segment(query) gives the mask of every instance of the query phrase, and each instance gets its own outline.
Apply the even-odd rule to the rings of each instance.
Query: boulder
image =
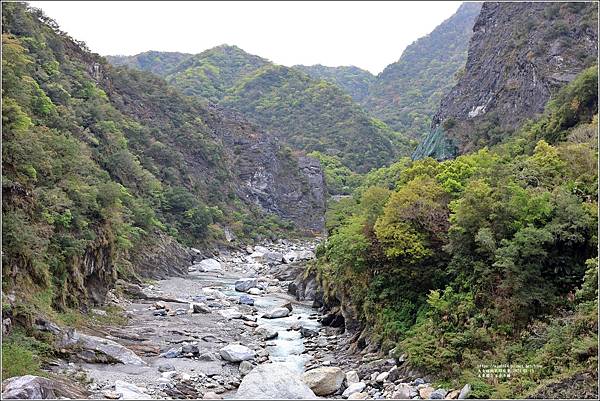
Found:
[[[445,397],[445,399],[457,399],[460,393],[460,390],[451,390]]]
[[[375,381],[379,383],[383,383],[388,377],[389,376],[389,372],[383,372],[376,376],[376,378]]]
[[[235,290],[239,292],[246,292],[250,289],[254,287],[256,287],[257,282],[257,278],[240,278],[242,279],[238,279],[235,283]]]
[[[125,400],[148,399],[152,398],[145,392],[145,390],[131,383],[126,382],[119,380],[115,380],[115,392],[121,393],[122,397],[121,398]]]
[[[190,303],[189,310],[193,313],[211,313],[211,310],[206,304],[202,303]]]
[[[430,394],[430,399],[444,399],[448,393],[448,391],[442,388],[434,391]]]
[[[231,308],[229,309],[220,310],[218,313],[225,318],[229,320],[234,319],[241,319],[242,315],[238,310]]]
[[[350,384],[342,394],[342,398],[347,398],[351,395],[355,393],[359,393],[363,391],[366,387],[366,384],[363,382],[357,382],[359,383],[354,383]]]
[[[253,306],[254,304],[254,299],[251,297],[247,295],[241,295],[239,299],[239,303],[241,304]]]
[[[208,298],[217,299],[222,300],[220,299],[225,299],[226,297],[222,292],[216,289],[210,288],[202,288],[202,290],[208,301]]]
[[[358,376],[357,372],[353,370],[354,371],[350,371],[346,372],[345,376],[347,385],[360,382],[359,376]]]
[[[337,367],[322,367],[313,369],[306,372],[302,375],[302,379],[311,389],[316,395],[323,396],[332,394],[339,390],[343,383],[345,376],[342,370]]]
[[[184,355],[192,354],[193,355],[198,355],[199,353],[199,349],[196,345],[186,344],[188,345],[183,345],[181,349],[181,353]]]
[[[254,367],[249,361],[242,361],[239,366],[239,371],[242,376],[244,376],[248,374]]]
[[[466,399],[469,395],[471,391],[471,385],[467,383],[461,390],[459,394],[458,399]]]
[[[146,364],[139,356],[129,349],[119,344],[114,341],[81,333],[74,330],[70,330],[63,335],[59,344],[61,348],[72,349],[79,358],[87,362],[94,363],[118,363],[142,366]]]
[[[272,310],[263,315],[264,318],[270,319],[281,318],[286,317],[290,315],[290,310],[286,308],[276,308]]]
[[[218,272],[222,271],[222,268],[221,263],[214,259],[210,258],[209,259],[205,259],[192,267],[196,267],[197,271],[202,272]]]
[[[269,250],[269,249],[263,246],[258,245],[254,247],[254,251],[257,252],[264,254],[270,251]]]
[[[249,348],[240,344],[230,344],[220,349],[219,353],[224,360],[231,362],[239,362],[252,359],[255,357],[255,352]]]
[[[259,295],[263,294],[263,291],[260,289],[255,287],[251,287],[247,292],[248,294],[253,295]]]
[[[418,390],[419,396],[423,399],[430,399],[430,397],[434,390],[432,387],[428,386],[424,387],[423,387]]]
[[[279,333],[275,330],[271,328],[264,326],[258,326],[254,331],[255,334],[259,336],[264,340],[269,340],[277,337]]]
[[[296,260],[306,260],[313,259],[315,256],[314,252],[310,251],[298,251]]]
[[[306,338],[314,337],[318,336],[318,332],[315,330],[310,329],[303,327],[300,328],[301,337]]]
[[[87,394],[82,390],[70,384],[65,382],[32,375],[10,377],[2,382],[2,390],[1,399],[56,399],[60,398],[77,399],[87,398]]]
[[[350,400],[362,400],[367,399],[368,395],[368,393],[362,392],[358,392],[360,393],[355,393],[351,394],[348,398]]]
[[[158,366],[158,371],[162,373],[165,372],[169,372],[174,371],[176,370],[174,366],[171,364],[163,364]]]
[[[270,363],[257,366],[248,374],[243,379],[238,389],[236,396],[237,399],[315,399],[316,395],[301,379],[298,374],[293,371],[284,363]]]
[[[411,395],[411,387],[404,383],[402,383],[397,386],[395,391],[392,396],[393,399],[408,399],[412,398]]]
[[[180,348],[172,348],[165,352],[159,355],[160,357],[167,358],[178,358],[182,356],[182,347],[178,347]]]
[[[265,252],[264,257],[268,263],[274,264],[278,264],[283,262],[283,254],[278,252]]]

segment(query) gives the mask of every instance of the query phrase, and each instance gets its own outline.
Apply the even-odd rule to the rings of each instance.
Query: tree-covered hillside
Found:
[[[597,254],[598,200],[598,136],[598,74],[596,65],[584,71],[552,99],[544,116],[521,127],[517,135],[505,144],[441,162],[428,158],[416,161],[406,159],[368,174],[351,198],[342,199],[328,210],[329,239],[319,248],[316,272],[331,304],[341,304],[347,321],[353,317],[386,351],[392,349],[421,373],[432,375],[445,389],[471,382],[474,398],[557,397],[576,393],[579,398],[597,397],[598,329],[598,263]],[[510,377],[484,376],[481,367],[509,365],[518,369]],[[564,386],[579,386],[574,390]]]
[[[293,67],[306,73],[316,79],[321,79],[335,84],[349,94],[355,102],[361,104],[369,94],[370,87],[376,78],[368,71],[352,66],[329,67],[321,65],[315,65],[309,66],[297,65]]]
[[[19,290],[18,297],[33,308],[42,305],[59,308],[100,301],[117,277],[136,277],[138,273],[131,258],[160,238],[179,250],[183,249],[174,241],[197,246],[225,242],[224,230],[228,229],[239,239],[266,237],[275,229],[303,223],[300,219],[285,223],[263,211],[247,194],[253,190],[251,180],[241,174],[275,164],[278,170],[267,170],[275,183],[262,196],[270,196],[268,204],[285,209],[276,191],[283,193],[288,202],[294,201],[294,214],[318,215],[320,206],[311,204],[306,180],[298,168],[298,160],[287,150],[239,119],[229,121],[215,110],[206,108],[196,100],[181,94],[162,79],[149,73],[111,66],[102,58],[89,52],[83,43],[74,41],[59,30],[55,22],[21,3],[5,3],[2,9],[2,47],[3,203],[2,208],[3,290]],[[261,146],[263,161],[251,147]],[[288,191],[300,194],[298,199],[290,199]]]
[[[167,81],[187,94],[203,98],[220,106],[241,112],[244,116],[296,148],[307,152],[318,151],[337,158],[346,166],[356,171],[363,172],[392,162],[399,156],[408,155],[415,144],[402,135],[393,131],[382,122],[371,117],[342,90],[335,85],[315,79],[296,69],[276,65],[256,56],[249,54],[234,46],[223,45],[190,57],[171,69],[163,67]]]
[[[455,14],[436,28],[428,35],[417,40],[406,48],[397,62],[389,65],[376,78],[369,91],[369,96],[361,102],[368,111],[388,124],[392,128],[413,138],[420,139],[428,133],[431,123],[431,119],[438,107],[441,99],[457,82],[457,78],[467,59],[467,50],[474,22],[480,11],[481,3],[463,3]]]

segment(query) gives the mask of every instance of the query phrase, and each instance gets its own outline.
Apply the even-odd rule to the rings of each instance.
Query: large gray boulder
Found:
[[[284,307],[279,307],[281,308],[276,308],[264,314],[263,317],[269,319],[281,318],[289,316],[291,312],[290,311],[289,309]]]
[[[77,399],[87,398],[87,394],[83,390],[79,389],[72,385],[65,382],[32,375],[10,377],[2,382],[2,390],[1,399],[56,399],[60,398]]]
[[[222,267],[221,263],[214,259],[210,258],[209,259],[205,259],[198,263],[193,266],[194,267],[200,272],[220,272],[222,271]]]
[[[316,395],[301,379],[299,375],[291,370],[283,363],[271,363],[257,366],[248,374],[243,379],[238,389],[236,396],[237,399],[315,399]]]
[[[87,362],[94,363],[118,363],[141,366],[147,365],[141,358],[132,351],[114,341],[81,333],[74,330],[70,330],[63,335],[63,337],[59,343],[62,348],[74,350],[76,355],[81,359]]]
[[[252,360],[255,356],[255,352],[249,348],[240,344],[230,344],[220,349],[219,353],[224,360],[231,362],[240,362],[246,360]]]
[[[235,282],[235,290],[239,292],[246,292],[251,288],[256,287],[257,283],[257,279],[255,278],[241,278]]]
[[[258,326],[254,331],[255,334],[259,336],[264,340],[269,340],[278,337],[278,332],[275,330],[271,328],[264,326]]]
[[[311,389],[316,395],[323,396],[329,395],[335,393],[341,387],[345,377],[344,371],[338,367],[322,367],[313,369],[306,372],[302,375],[302,379]]]

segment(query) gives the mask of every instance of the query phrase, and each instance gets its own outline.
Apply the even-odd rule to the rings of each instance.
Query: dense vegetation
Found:
[[[466,61],[469,41],[472,35],[472,28],[481,7],[481,3],[464,3],[454,15],[441,24],[428,35],[419,39],[405,49],[397,62],[389,65],[376,78],[369,91],[369,95],[363,103],[367,110],[385,122],[395,130],[406,134],[413,138],[420,139],[428,133],[431,123],[431,118],[437,109],[441,99],[454,85]]]
[[[87,275],[94,275],[95,284],[109,285],[118,276],[134,274],[128,255],[158,235],[171,236],[186,244],[202,245],[223,241],[223,227],[229,226],[240,239],[267,235],[280,224],[275,218],[267,218],[254,207],[241,201],[236,192],[236,182],[223,145],[213,132],[219,118],[192,99],[179,94],[161,79],[148,73],[114,68],[59,31],[54,21],[20,3],[3,4],[2,124],[3,128],[3,210],[3,290],[31,289],[17,293],[29,306],[50,305],[58,309],[79,305],[94,297],[94,289],[86,286]],[[42,301],[28,299],[39,296]]]
[[[344,198],[329,209],[327,220],[330,237],[319,249],[318,274],[329,299],[344,299],[357,307],[358,317],[382,343],[384,350],[394,348],[397,355],[404,354],[412,366],[454,387],[468,382],[473,384],[475,397],[517,397],[535,394],[538,386],[582,372],[597,372],[597,271],[597,188],[598,184],[597,167],[597,67],[592,67],[563,89],[548,105],[546,113],[536,121],[526,124],[514,138],[503,144],[440,163],[430,158],[412,162],[407,159],[370,173],[351,198]],[[480,365],[534,365],[530,371],[514,373],[510,378],[484,377],[478,369]]]
[[[335,84],[349,94],[355,102],[361,104],[369,94],[369,90],[376,78],[370,72],[353,66],[328,67],[321,65],[315,65],[309,66],[297,65],[293,67],[306,73],[315,79],[324,80]]]
[[[365,172],[392,162],[399,156],[407,156],[415,145],[403,135],[392,130],[384,123],[370,116],[342,90],[333,84],[312,78],[299,70],[273,64],[257,56],[251,55],[234,46],[223,45],[189,57],[171,69],[163,68],[166,80],[186,94],[195,96],[240,112],[259,126],[274,133],[297,150],[308,152],[316,151],[339,159],[343,165],[356,172]],[[143,67],[139,61],[131,61],[126,64]],[[126,63],[122,59],[108,58],[118,63]],[[152,61],[144,65],[154,66]],[[160,63],[160,58],[156,56],[155,61]]]

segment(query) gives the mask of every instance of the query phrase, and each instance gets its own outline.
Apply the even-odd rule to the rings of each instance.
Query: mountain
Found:
[[[56,23],[41,12],[22,3],[7,3],[2,6],[3,195],[2,216],[3,279],[5,287],[20,290],[13,295],[29,310],[53,306],[58,309],[102,301],[117,278],[155,277],[186,273],[190,258],[182,244],[206,248],[231,241],[261,239],[282,231],[315,232],[323,227],[324,191],[323,174],[317,159],[297,156],[276,139],[237,115],[224,113],[182,94],[154,74],[114,66],[62,32]]]
[[[598,3],[494,3],[490,2],[483,5],[481,12],[474,26],[464,73],[456,85],[443,99],[433,119],[430,132],[414,153],[414,159],[430,156],[440,159],[448,158],[505,140],[526,120],[542,113],[547,102],[560,88],[574,79],[581,71],[597,62],[598,41],[597,22]]]
[[[158,75],[165,75],[169,69],[191,56],[190,54],[177,52],[165,52],[149,51],[133,56],[113,56],[109,57],[111,64],[118,66],[122,66],[151,72]]]
[[[467,49],[473,25],[481,7],[481,3],[463,3],[455,14],[438,26],[428,35],[417,40],[406,48],[398,61],[389,65],[376,78],[370,87],[368,97],[361,102],[365,108],[392,128],[419,140],[428,132],[432,117],[439,105],[440,100],[456,83],[456,75],[464,65],[467,57]]]
[[[313,78],[327,81],[335,84],[349,94],[355,102],[362,104],[369,94],[369,90],[376,78],[370,72],[354,66],[326,67],[318,64],[310,66],[296,65],[293,67],[309,75]]]
[[[234,46],[223,45],[190,57],[174,66],[161,68],[167,81],[185,93],[215,103],[220,107],[240,112],[250,121],[267,130],[295,148],[304,152],[319,151],[338,158],[346,166],[356,171],[363,172],[381,166],[409,153],[414,144],[406,138],[396,133],[383,123],[371,117],[340,88],[330,83],[316,79],[297,69],[276,65],[262,58],[249,54]]]

